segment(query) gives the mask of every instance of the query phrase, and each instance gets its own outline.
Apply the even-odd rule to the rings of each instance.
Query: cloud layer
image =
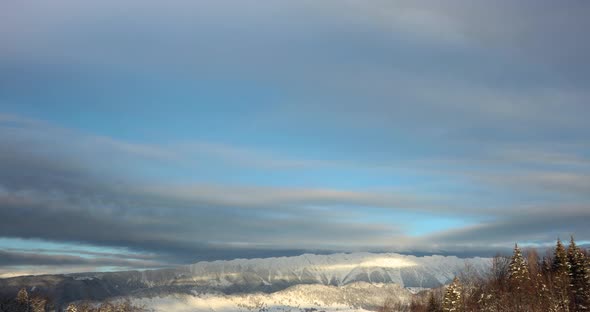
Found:
[[[295,254],[308,251],[390,250],[417,253],[492,254],[511,245],[516,240],[540,246],[570,234],[589,241],[590,182],[589,67],[590,44],[584,39],[590,6],[583,1],[555,4],[548,1],[458,1],[442,3],[427,1],[263,1],[167,2],[139,1],[83,3],[63,0],[49,4],[37,1],[0,4],[0,230],[0,236],[13,242],[0,245],[2,274],[30,271],[34,264],[58,271],[60,262],[83,270],[157,267],[200,260]],[[42,247],[55,242],[67,244],[77,252]],[[37,248],[23,247],[23,240],[38,244]]]

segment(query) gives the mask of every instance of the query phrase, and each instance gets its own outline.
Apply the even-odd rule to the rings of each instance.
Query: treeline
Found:
[[[55,306],[52,301],[49,297],[39,295],[29,296],[28,292],[23,288],[17,293],[16,297],[12,298],[0,298],[0,312],[39,312],[54,311],[56,310]]]
[[[573,312],[590,311],[590,256],[587,250],[578,247],[572,237],[567,249],[558,239],[554,251],[549,251],[544,257],[540,257],[535,249],[526,250],[524,256],[517,244],[511,257],[496,256],[489,271],[484,273],[478,272],[468,267],[445,289],[433,290],[416,296],[411,304],[404,308],[395,310],[385,306],[382,312],[399,311],[422,312],[465,312],[474,311],[497,312]]]
[[[115,303],[110,302],[106,302],[96,305],[88,303],[70,304],[66,307],[65,312],[140,312],[145,311],[145,309],[135,306],[128,301],[124,301]]]
[[[24,287],[18,293],[16,297],[2,300],[0,302],[0,312],[51,312],[55,311],[76,312],[141,312],[146,310],[142,308],[135,306],[129,301],[109,302],[105,302],[98,304],[93,304],[88,302],[72,303],[62,309],[56,308],[49,298],[37,295],[30,296]]]

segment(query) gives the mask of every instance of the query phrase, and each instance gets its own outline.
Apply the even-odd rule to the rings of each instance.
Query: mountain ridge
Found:
[[[299,256],[207,261],[171,268],[140,271],[78,273],[19,277],[0,279],[0,294],[14,294],[22,287],[55,298],[56,302],[61,303],[84,299],[97,300],[133,295],[157,295],[177,293],[216,293],[233,294],[262,292],[271,293],[283,290],[295,285],[310,285],[341,286],[361,282],[372,284],[396,284],[401,287],[434,288],[445,284],[468,266],[473,270],[482,272],[491,265],[491,258],[468,258],[464,259],[453,256],[424,256],[420,257],[390,253],[341,253],[325,255],[305,254]]]

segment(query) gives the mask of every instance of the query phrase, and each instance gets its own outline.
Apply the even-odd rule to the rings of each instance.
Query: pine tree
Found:
[[[526,259],[528,266],[530,281],[528,287],[530,291],[526,294],[529,307],[532,311],[542,311],[553,312],[550,308],[553,299],[546,279],[545,273],[550,271],[547,267],[546,259],[539,261],[539,257],[536,249],[531,249],[526,252]]]
[[[525,286],[527,281],[530,279],[528,267],[520,249],[516,243],[509,267],[509,280],[511,281],[511,285],[517,290],[522,290]]]
[[[552,266],[552,271],[554,274],[557,273],[565,273],[569,272],[569,263],[568,259],[567,252],[560,239],[558,239],[557,242],[554,254],[554,258]]]
[[[426,312],[440,312],[441,310],[440,306],[433,293],[431,292],[430,294],[428,303]]]
[[[34,297],[30,300],[31,312],[45,312],[46,310],[47,303],[47,299],[40,297]]]
[[[584,269],[583,279],[585,287],[585,288],[582,296],[584,305],[586,309],[586,310],[590,310],[590,256],[587,251],[584,251],[580,250],[581,256],[579,256],[583,259]]]
[[[558,238],[555,249],[553,262],[551,267],[551,271],[554,305],[552,308],[558,311],[568,312],[570,303],[569,294],[569,287],[570,283],[569,278],[570,265],[568,259],[567,252],[560,239]]]
[[[66,309],[66,312],[78,312],[77,306],[73,304],[69,304]]]
[[[17,294],[17,298],[16,299],[19,304],[23,305],[28,304],[29,299],[28,297],[28,293],[25,288],[21,288]]]
[[[513,303],[518,311],[524,310],[530,300],[528,290],[529,292],[530,277],[527,263],[524,258],[520,249],[516,243],[515,245],[513,255],[510,262],[508,274],[509,288],[512,292],[512,297]]]
[[[570,265],[570,284],[572,296],[572,311],[586,311],[590,310],[590,276],[588,270],[586,258],[582,250],[576,246],[573,236],[572,237],[567,252]]]
[[[552,264],[549,258],[547,257],[543,257],[541,268],[541,270],[543,274],[547,274],[551,272],[552,270]]]
[[[447,288],[443,301],[443,312],[462,312],[463,310],[461,291],[461,286],[456,276],[453,281]]]

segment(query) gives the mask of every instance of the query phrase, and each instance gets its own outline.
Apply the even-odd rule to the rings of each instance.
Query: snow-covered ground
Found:
[[[154,311],[210,311],[221,312],[240,311],[244,312],[261,311],[285,312],[290,311],[296,312],[331,311],[374,311],[388,299],[407,304],[411,298],[411,292],[395,284],[373,284],[362,282],[339,287],[320,285],[299,285],[277,292],[269,294],[260,293],[227,295],[221,294],[176,294],[152,298],[133,299],[135,304],[145,307]]]

